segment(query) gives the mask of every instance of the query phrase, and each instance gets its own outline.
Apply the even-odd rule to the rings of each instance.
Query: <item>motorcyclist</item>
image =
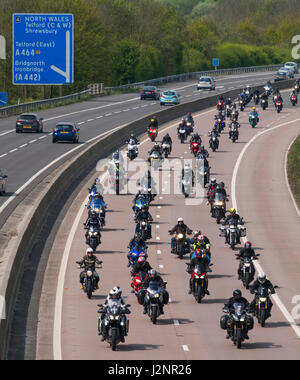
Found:
[[[170,232],[171,235],[175,233],[178,234],[180,233],[185,235],[185,237],[188,233],[188,235],[192,234],[192,230],[186,225],[185,226],[183,218],[178,218],[177,223]],[[174,253],[175,253],[175,238],[174,236],[171,240],[171,252]],[[186,239],[187,245],[190,246],[190,240],[187,236]]]
[[[202,236],[204,240],[205,245],[210,244],[210,241],[206,236],[202,235],[201,231],[199,230],[195,230],[193,234],[194,234],[192,239],[191,240],[191,244],[194,245],[198,243],[200,241],[201,243],[202,239],[199,240],[198,237]]]
[[[139,185],[140,185],[144,184],[147,189],[151,189],[151,193],[152,199],[153,201],[155,197],[157,193],[157,192],[155,188],[156,184],[155,180],[152,178],[150,170],[147,170],[141,180]]]
[[[105,312],[101,313],[101,317],[100,319],[101,321],[98,328],[99,332],[99,335],[102,335],[101,341],[105,341],[108,335],[108,326],[106,326],[102,323],[105,317],[108,308],[115,304],[119,306],[124,310],[126,310],[126,314],[130,314],[130,310],[126,309],[126,304],[123,297],[122,296],[122,289],[118,286],[116,286],[112,289],[111,289],[109,293],[103,306],[103,308]],[[123,331],[123,335],[122,335],[120,340],[124,343],[125,341],[124,336],[127,336],[127,330],[126,326],[127,324],[127,320],[126,315],[122,313],[121,317],[124,323]],[[100,329],[100,325],[101,323],[101,327]]]
[[[152,268],[148,261],[144,258],[146,257],[139,257],[137,263],[133,269],[132,268],[131,275],[132,277],[136,276],[138,273],[142,271],[143,272],[148,273]]]
[[[235,120],[234,119],[237,121],[239,116],[239,112],[235,103],[232,108],[231,115],[231,120]]]
[[[238,215],[235,208],[231,208],[229,211],[229,215],[227,215],[222,224],[225,226],[229,225],[231,220],[235,220],[239,225],[244,225],[244,223],[242,219],[239,214]],[[238,233],[237,239],[237,243],[240,244],[241,244],[240,239],[240,233]],[[229,237],[230,236],[226,235],[226,242],[229,243]]]
[[[141,198],[139,199],[144,199],[147,204],[147,198],[146,193],[145,195],[142,191],[142,188],[139,188],[137,193],[134,197],[133,202],[133,208],[132,206],[133,211],[137,211],[135,209],[135,205],[138,199]]]
[[[283,103],[283,100],[280,92],[279,89],[276,89],[274,92],[273,101],[275,105],[277,100],[278,101],[279,101]]]
[[[191,145],[193,142],[197,142],[201,144],[202,142],[202,140],[198,133],[199,132],[195,132],[194,134],[193,132],[190,142]]]
[[[241,280],[242,276],[242,264],[243,266],[242,260],[246,258],[251,259],[256,259],[257,257],[257,256],[253,248],[252,247],[252,243],[248,241],[247,241],[244,246],[244,248],[240,249],[240,251],[238,255],[237,254],[237,259],[241,260],[240,263],[238,270],[238,279]]]
[[[169,134],[168,133],[163,137],[162,142],[162,146],[165,142],[166,143],[170,145],[170,154],[172,150],[172,140]]]
[[[186,163],[183,169],[182,170],[182,180],[186,179],[187,180],[192,182],[192,186],[194,186],[194,181],[195,177],[194,172],[191,167],[189,163]]]
[[[260,97],[261,100],[265,100],[268,101],[268,96],[266,92],[264,92]]]
[[[94,182],[89,189],[88,189],[90,193],[94,191],[95,192],[100,194],[101,196],[104,192],[104,188],[102,184],[101,183],[99,178],[96,178],[94,181]]]
[[[296,98],[296,104],[298,99],[297,98],[298,94],[297,96],[297,92],[294,88],[290,95],[290,100],[292,96],[295,96]]]
[[[94,272],[95,286],[96,289],[100,289],[99,288],[98,284],[100,279],[98,274],[95,269],[97,264],[100,267],[103,262],[99,260],[98,259],[93,253],[93,251],[90,247],[86,250],[86,254],[82,259],[82,260],[76,263],[80,266],[84,266],[86,268],[88,268]],[[84,288],[85,271],[82,271],[80,275],[80,289],[83,290]]]
[[[150,128],[154,128],[158,129],[158,123],[157,116],[153,116],[150,121],[150,123],[148,129],[149,130]]]
[[[185,129],[185,134],[187,137],[188,133],[187,127],[184,121],[182,120],[178,126],[177,129],[177,133],[179,136],[179,130],[183,129],[184,131]]]
[[[229,311],[230,313],[233,312],[234,312],[234,307],[233,307],[235,303],[239,303],[244,305],[246,312],[249,308],[249,304],[248,300],[243,297],[242,296],[242,292],[238,289],[233,292],[233,297],[228,300],[224,305]],[[226,334],[226,339],[229,339],[230,337],[230,332],[232,336],[232,330],[233,326],[231,325],[232,326],[228,326],[227,335]],[[246,322],[245,327],[245,339],[249,340],[248,331],[248,326]]]
[[[225,106],[229,105],[231,108],[233,101],[232,103],[232,99],[229,97],[226,101]]]
[[[215,193],[218,192],[222,193],[226,198],[227,196],[227,192],[226,194],[225,186],[224,182],[221,181],[217,186],[215,190]],[[219,190],[218,188],[219,186]]]
[[[140,251],[146,252],[148,247],[144,241],[141,238],[139,233],[135,233],[134,237],[131,239],[128,246],[129,252],[127,256],[128,260],[128,267],[130,267],[131,263],[131,253],[133,249],[137,249],[135,250]]]
[[[258,291],[259,287],[262,286],[270,290],[271,294],[275,294],[275,289],[272,283],[268,280],[267,281],[266,274],[264,273],[260,273],[255,281],[251,287],[250,285],[251,293],[251,294],[255,294],[254,300],[251,302],[250,307],[250,312],[253,313],[254,313],[256,304],[257,296],[254,292]],[[269,308],[270,315],[271,317],[271,310],[273,306],[273,304],[271,300],[271,298],[269,298],[269,304],[270,310]]]
[[[158,284],[158,285],[162,290],[162,299],[161,297],[159,304],[160,308],[160,312],[163,316],[164,312],[163,307],[166,302],[168,302],[169,297],[168,293],[165,288],[165,284],[161,276],[160,277],[155,269],[151,269],[148,273],[148,276],[144,282],[143,285],[144,292],[149,287],[150,283],[150,282],[154,282]],[[143,314],[147,313],[146,301],[146,297],[144,297],[144,309]]]
[[[134,135],[135,134],[131,133],[129,140],[126,141],[132,142],[131,145],[137,145],[139,141]]]
[[[197,155],[200,156],[198,155],[202,155],[206,158],[207,157],[209,157],[209,153],[208,152],[205,148],[204,145],[202,145]]]
[[[193,132],[194,124],[194,120],[190,112],[188,112],[187,115],[185,115],[183,119],[182,120],[182,121],[184,124],[186,128],[187,132],[188,136],[189,135]],[[188,127],[187,123],[191,123],[190,127],[189,125]]]
[[[162,148],[159,144],[159,143],[156,142],[151,150],[150,149],[149,154],[151,157],[151,154],[155,151],[159,152],[160,156],[162,156],[163,152]],[[149,159],[150,162],[150,157]]]
[[[235,128],[235,130],[236,128],[237,138],[239,137],[239,133],[238,128],[239,130],[240,124],[235,120],[234,120],[230,123],[229,128],[229,139],[231,139],[232,138],[233,132],[232,128]]]
[[[205,258],[203,257],[206,266],[205,268],[207,272],[211,272],[209,266],[211,259],[211,255],[210,248],[211,246],[209,240],[205,235],[199,234],[197,238],[192,245],[192,252],[190,255],[190,260],[193,260],[196,256],[199,250],[205,250]]]
[[[198,251],[196,251],[194,256],[191,260],[190,264],[187,269],[188,273],[192,274],[194,269],[195,269],[196,265],[200,266],[201,270],[202,274],[203,273],[207,272],[207,262]],[[205,293],[210,296],[210,292],[208,290],[208,281],[206,277],[205,286],[204,284],[205,289]],[[188,294],[191,294],[192,292],[192,278],[190,278],[190,288]]]
[[[86,244],[88,244],[88,229],[92,227],[96,228],[98,230],[99,234],[99,240],[101,240],[101,235],[100,231],[102,223],[101,224],[101,220],[99,216],[95,211],[91,211],[91,213],[84,224],[84,227],[87,231],[85,237],[86,235]]]
[[[147,234],[149,239],[153,238],[152,237],[151,225],[152,224],[148,223],[153,221],[153,219],[150,213],[146,208],[147,207],[142,207],[142,209],[141,210],[137,212],[136,217],[135,215],[136,228],[135,232],[138,233],[140,232],[140,226],[139,224],[141,220],[146,220],[147,222]]]
[[[249,122],[250,120],[250,119],[253,115],[257,120],[258,123],[259,121],[259,117],[256,107],[253,107],[252,110],[249,115]]]

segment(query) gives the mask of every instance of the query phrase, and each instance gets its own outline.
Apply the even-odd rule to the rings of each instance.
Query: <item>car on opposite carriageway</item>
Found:
[[[79,129],[74,122],[61,122],[57,123],[53,131],[52,138],[53,143],[55,143],[59,141],[67,141],[75,143],[79,142]]]

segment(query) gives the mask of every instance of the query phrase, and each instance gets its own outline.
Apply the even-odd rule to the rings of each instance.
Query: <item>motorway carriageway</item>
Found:
[[[79,272],[74,261],[81,259],[86,249],[83,226],[87,213],[85,207],[88,187],[99,173],[94,172],[73,203],[65,217],[53,241],[52,251],[44,279],[38,319],[37,359],[66,359],[125,360],[242,359],[299,359],[300,345],[299,325],[291,326],[275,300],[271,318],[267,321],[265,329],[259,326],[255,318],[255,328],[249,332],[250,340],[243,343],[241,351],[225,338],[226,332],[220,329],[219,323],[224,302],[231,296],[234,289],[239,288],[250,302],[253,298],[237,279],[238,262],[233,252],[218,235],[218,226],[210,214],[205,200],[199,205],[189,206],[182,195],[165,194],[168,184],[162,183],[159,194],[151,205],[150,210],[154,220],[152,227],[153,238],[148,243],[149,262],[168,283],[167,287],[172,301],[164,309],[166,315],[160,316],[157,325],[152,325],[147,315],[142,315],[143,308],[138,304],[130,286],[131,279],[127,265],[127,245],[134,233],[135,225],[133,221],[132,204],[133,195],[105,195],[108,206],[106,225],[102,234],[102,243],[95,254],[103,261],[103,268],[98,270],[100,277],[100,289],[95,292],[91,301],[79,288]],[[259,263],[273,284],[280,286],[276,292],[290,316],[295,306],[292,302],[293,297],[299,293],[300,285],[299,229],[300,221],[287,187],[284,164],[287,150],[291,143],[299,133],[300,110],[289,105],[288,96],[285,92],[283,112],[277,115],[272,104],[264,113],[259,106],[260,124],[253,130],[248,123],[249,107],[240,116],[241,127],[239,140],[234,144],[228,138],[227,130],[221,135],[219,151],[210,154],[211,176],[224,181],[230,198],[227,208],[237,204],[239,214],[245,218],[248,238],[260,256]],[[182,261],[170,253],[170,237],[167,231],[174,226],[178,217],[182,217],[191,229],[199,229],[211,240],[213,271],[209,276],[209,286],[210,296],[205,297],[202,304],[197,304],[192,295],[188,295],[189,276],[186,272],[187,255]],[[107,343],[101,342],[97,332],[97,304],[103,303],[110,289],[116,285],[121,286],[127,303],[131,304],[130,329],[125,344],[119,344],[116,352],[112,352]],[[188,143],[181,145],[177,137],[178,120],[159,127],[158,142],[168,130],[173,140],[173,149],[170,159],[192,159]],[[195,130],[200,133],[206,147],[208,147],[208,131],[212,129],[215,109],[210,109],[195,115]],[[146,159],[153,144],[145,136],[139,150],[139,158]],[[253,142],[246,146],[253,137]]]

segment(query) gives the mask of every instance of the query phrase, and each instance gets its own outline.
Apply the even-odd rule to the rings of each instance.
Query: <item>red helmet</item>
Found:
[[[249,241],[248,240],[245,244],[245,248],[251,248],[252,247],[252,243]]]

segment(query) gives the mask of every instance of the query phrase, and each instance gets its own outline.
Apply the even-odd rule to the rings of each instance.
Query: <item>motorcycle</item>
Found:
[[[127,156],[130,160],[134,160],[138,155],[138,150],[137,145],[134,140],[130,140],[130,141],[126,143],[128,144],[127,151]]]
[[[151,238],[150,234],[148,234],[148,226],[149,224],[147,220],[145,219],[141,219],[139,223],[138,222],[138,227],[136,232],[140,234],[141,240],[145,241]]]
[[[191,151],[191,153],[193,153],[196,158],[198,152],[200,148],[200,142],[195,142],[197,141],[193,142],[192,142],[190,147]]]
[[[257,117],[258,116],[251,113],[249,116],[249,121],[252,128],[255,128],[259,121],[259,118]]]
[[[232,329],[229,329],[229,334],[231,339],[238,349],[240,349],[242,343],[245,339],[245,334],[247,333],[247,329],[246,327],[248,324],[248,320],[244,304],[238,302],[233,304],[234,311],[229,311],[228,308],[223,308],[223,312],[230,315],[228,319],[226,324],[230,325]]]
[[[159,169],[160,165],[161,167],[162,158],[159,152],[154,150],[150,156],[150,164],[154,169],[155,170]]]
[[[212,216],[217,219],[217,224],[220,224],[220,220],[224,218],[225,218],[226,206],[226,199],[224,195],[220,193],[216,193],[215,198],[213,203]]]
[[[254,314],[258,321],[258,323],[262,326],[260,327],[265,327],[265,322],[270,316],[270,302],[269,289],[268,289],[261,285],[258,289],[256,293],[256,301],[255,312]]]
[[[226,117],[229,118],[231,117],[231,111],[232,113],[231,107],[228,103],[226,106],[226,112],[225,110],[226,114]]]
[[[222,236],[226,238],[225,243],[229,244],[232,249],[233,250],[234,250],[236,245],[241,243],[240,242],[240,237],[245,237],[246,235],[246,229],[242,224],[238,224],[238,223],[239,222],[234,219],[230,219],[232,220],[229,220],[229,224],[225,227],[224,225],[219,228],[220,234],[219,236]]]
[[[193,188],[192,184],[192,180],[188,178],[184,178],[182,179],[181,180],[181,184],[182,192],[185,197],[185,198],[189,197],[189,196],[192,192]]]
[[[137,296],[142,289],[143,283],[146,279],[148,275],[146,272],[141,271],[132,278],[131,286],[133,289],[133,291],[132,292]]]
[[[221,111],[224,109],[224,102],[222,101],[218,101],[217,104],[217,108],[220,112]]]
[[[268,108],[268,100],[266,99],[261,99],[261,100],[260,104],[263,110],[267,110],[265,109]]]
[[[91,213],[93,211],[97,213],[100,219],[102,226],[105,226],[105,222],[106,210],[107,207],[104,201],[105,200],[98,199],[94,199],[89,203],[88,208]]]
[[[187,119],[184,119],[183,121],[185,125],[187,136],[190,136],[191,134],[194,130],[194,121],[192,121],[192,122]]]
[[[101,308],[97,313],[105,313],[105,316],[102,322],[100,319],[99,326],[100,324],[99,330],[102,331],[102,324],[104,324],[108,332],[106,339],[106,341],[110,344],[111,350],[115,352],[117,344],[121,342],[121,339],[125,337],[129,330],[129,320],[124,317],[125,314],[130,314],[130,310],[128,309],[131,305],[127,304],[125,307],[121,307],[118,303],[113,303],[112,305],[107,307],[104,310],[103,305],[97,305]]]
[[[179,233],[175,235],[175,255],[176,253],[181,260],[182,260],[184,255],[190,253],[190,248],[186,240],[186,238],[185,234],[181,233]],[[172,235],[171,231],[168,232]]]
[[[239,101],[240,110],[243,111],[244,111],[244,110],[246,106],[245,100],[241,99]]]
[[[91,226],[88,231],[86,236],[87,238],[87,243],[93,250],[93,252],[95,252],[97,248],[98,245],[101,244],[101,235],[99,230],[95,227]]]
[[[148,130],[148,137],[152,140],[150,141],[154,142],[158,134],[158,131],[156,127],[149,127]]]
[[[191,274],[192,286],[192,293],[195,299],[199,304],[205,296],[208,282],[207,275],[207,271],[204,271],[204,267],[200,265],[195,265],[195,266]],[[186,262],[186,265],[190,266],[190,264]]]
[[[290,100],[293,106],[296,106],[297,102],[297,96],[295,95],[291,95]]]
[[[221,133],[224,129],[226,126],[225,122],[220,118],[216,118],[216,120],[215,124],[214,129],[217,130],[218,133]]]
[[[282,111],[283,107],[282,101],[278,101],[278,99],[275,104],[275,106],[277,113],[280,113]]]
[[[147,313],[151,320],[153,324],[156,324],[157,320],[157,319],[161,314],[160,305],[162,302],[162,290],[156,282],[154,282],[150,281],[149,287],[146,290],[145,299],[146,297],[146,303]],[[163,283],[166,285],[167,283],[168,282]]]
[[[213,152],[215,152],[219,147],[219,140],[216,136],[212,136],[214,137],[211,137],[209,141],[209,145]]]
[[[134,211],[136,215],[138,211],[140,211],[144,206],[147,210],[149,207],[149,205],[147,201],[146,200],[146,196],[144,195],[142,195],[137,198],[135,203],[134,206]]]
[[[201,161],[197,160],[197,177],[198,183],[200,183],[203,188],[209,183],[210,179],[210,167],[206,165],[201,165]]]
[[[164,142],[162,145],[163,155],[164,153],[165,158],[169,158],[168,157],[171,151],[171,148],[169,143]]]
[[[264,86],[265,94],[266,92],[267,96],[270,96],[271,95],[273,91],[272,87],[268,86]]]
[[[91,299],[93,293],[96,289],[95,272],[93,268],[86,266],[84,268],[84,281],[83,285],[84,287],[84,291],[87,295],[88,299]],[[75,263],[79,264],[78,269],[80,269],[84,267],[80,265],[80,261]],[[96,267],[98,268],[102,268],[102,265],[100,265]]]
[[[148,187],[146,182],[142,182],[141,184],[140,182],[141,190],[143,191],[141,191],[145,198],[146,204],[148,204],[148,205],[154,200],[154,196],[152,195],[152,191],[151,187]]]
[[[184,142],[185,140],[186,142],[187,137],[187,133],[185,128],[184,127],[180,127],[178,131],[178,137],[182,145]]]
[[[258,94],[254,94],[254,102],[257,106],[259,104],[260,100],[260,96]]]
[[[140,255],[145,253],[146,252],[142,249],[138,249],[134,248],[131,251],[130,249],[128,256],[129,262],[128,266],[131,266],[133,269],[137,263],[138,259],[140,256]]]
[[[229,136],[229,137],[232,141],[234,144],[237,139],[238,141],[239,134],[237,125],[234,123],[232,123],[230,127]]]
[[[242,268],[241,272],[242,272],[241,278],[244,287],[247,289],[249,289],[249,287],[250,283],[254,280],[255,272],[255,268],[253,264],[253,260],[257,260],[257,258],[259,255],[260,254],[256,254],[257,257],[251,258],[246,258],[242,259]]]

